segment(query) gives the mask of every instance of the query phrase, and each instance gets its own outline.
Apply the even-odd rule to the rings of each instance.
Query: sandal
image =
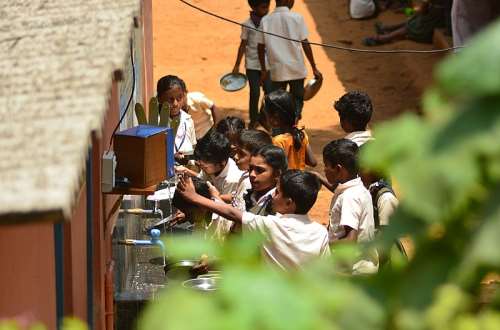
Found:
[[[368,37],[364,39],[363,38],[362,44],[363,42],[363,45],[370,47],[376,46],[384,44],[383,42],[373,37]]]

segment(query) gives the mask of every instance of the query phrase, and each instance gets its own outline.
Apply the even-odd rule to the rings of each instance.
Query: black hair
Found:
[[[261,130],[257,130],[251,129],[253,130],[242,130],[239,136],[238,143],[239,147],[246,150],[252,154],[261,148],[267,145],[272,145],[272,139],[268,133]]]
[[[298,150],[302,147],[302,142],[305,136],[303,130],[298,129],[296,125],[297,120],[296,105],[295,100],[292,94],[282,89],[279,89],[266,95],[265,102],[266,113],[271,116],[278,118],[285,131],[286,132],[291,134],[293,138],[294,149]]]
[[[183,92],[187,92],[186,84],[185,83],[182,79],[177,76],[173,75],[168,75],[159,79],[157,83],[157,96],[159,97],[165,92],[175,87],[179,87]]]
[[[358,166],[357,155],[359,148],[356,143],[348,139],[340,139],[332,141],[325,146],[323,150],[323,156],[324,162],[329,164],[333,166],[337,165],[341,165],[352,175],[357,174],[358,170]]]
[[[227,161],[230,156],[231,149],[229,140],[226,136],[216,131],[210,131],[197,142],[194,152],[194,158],[197,160],[201,160],[209,162],[215,164],[219,164]]]
[[[274,171],[278,171],[282,173],[287,170],[288,164],[287,158],[282,148],[272,145],[267,145],[252,153],[252,156],[260,156],[264,159],[266,163],[272,167]]]
[[[243,120],[241,118],[232,116],[228,116],[223,119],[217,123],[216,127],[216,131],[223,134],[227,136],[229,134],[237,134],[239,135],[242,130],[245,129],[245,124]]]
[[[366,130],[367,125],[371,119],[373,111],[373,106],[370,97],[366,93],[358,91],[352,91],[343,95],[339,100],[334,103],[334,107],[338,112],[341,119],[351,124],[352,127],[357,131],[361,131]]]
[[[262,4],[270,4],[270,0],[248,0],[248,3],[251,8],[253,8],[257,7]]]
[[[176,191],[173,197],[172,202],[173,206],[180,210],[184,212],[192,208],[194,205],[185,200],[183,196],[177,191]],[[208,184],[204,181],[197,177],[193,177],[192,179],[195,189],[196,193],[210,199],[210,193]]]
[[[316,202],[318,193],[321,187],[321,185],[317,177],[311,173],[298,170],[287,170],[280,176],[280,188],[282,195],[292,199],[296,206],[295,214],[307,214]]]

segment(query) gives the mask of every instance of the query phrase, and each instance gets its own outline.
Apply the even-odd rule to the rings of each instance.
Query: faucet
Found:
[[[165,247],[163,242],[160,238],[161,233],[160,230],[156,229],[152,229],[150,232],[151,239],[149,240],[126,239],[116,241],[116,243],[121,245],[136,246],[158,246],[160,249],[162,253],[163,259],[163,266],[165,266],[166,254]]]
[[[163,219],[163,214],[162,210],[158,207],[158,204],[155,200],[155,204],[153,210],[137,208],[127,209],[120,209],[119,212],[123,214],[142,215],[146,215],[155,218]]]

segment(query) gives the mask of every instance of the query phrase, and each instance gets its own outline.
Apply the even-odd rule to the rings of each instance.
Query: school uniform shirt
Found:
[[[261,67],[258,55],[258,43],[260,32],[246,27],[250,27],[256,29],[258,28],[250,18],[242,23],[243,24],[240,38],[248,43],[246,44],[245,61],[245,68],[249,70],[261,70]]]
[[[272,200],[272,198],[277,188],[273,188],[267,192],[263,195],[257,199],[256,196],[256,192],[250,191],[249,195],[245,198],[246,202],[246,211],[250,212],[257,215],[269,215],[267,207]]]
[[[350,140],[354,142],[360,147],[364,144],[369,141],[374,140],[370,130],[367,130],[363,131],[358,131],[352,132],[346,135],[345,138]]]
[[[296,150],[293,141],[293,137],[290,133],[286,133],[278,135],[272,138],[273,144],[283,149],[287,157],[288,163],[288,169],[295,169],[304,170],[306,166],[306,153],[307,147],[309,144],[308,136],[304,130],[304,137],[300,149]]]
[[[194,124],[191,116],[182,110],[181,109],[180,114],[179,126],[176,133],[175,142],[174,146],[175,152],[181,152],[187,154],[192,154],[194,151],[194,147],[197,142],[195,133]]]
[[[375,12],[376,8],[375,4],[373,0],[351,0],[350,2],[350,6],[349,10],[350,12],[350,16],[355,19],[359,19],[371,17]]]
[[[385,226],[389,225],[390,218],[395,211],[399,204],[399,201],[394,194],[390,192],[386,192],[381,195],[380,196],[377,201],[378,217],[381,226]]]
[[[329,231],[330,241],[335,241],[345,236],[345,232],[344,225],[358,231],[357,242],[368,242],[374,240],[375,229],[372,200],[369,192],[364,186],[360,177],[338,185],[334,192],[331,203],[329,216],[330,222]],[[353,266],[353,273],[360,274],[375,273],[378,269],[378,258],[375,251],[374,252],[362,257],[362,259]]]
[[[303,79],[307,76],[307,69],[305,65],[303,52],[301,43],[290,41],[277,37],[261,33],[258,36],[258,43],[266,45],[266,53],[268,57],[270,76],[272,81],[276,82]],[[262,31],[286,36],[290,38],[303,41],[308,38],[308,30],[302,15],[292,11],[286,6],[275,7],[273,12],[262,18],[261,25]]]
[[[329,255],[328,233],[325,227],[310,219],[308,215],[290,214],[261,216],[248,212],[244,212],[242,217],[243,233],[248,232],[257,231],[265,235],[266,239],[262,248],[262,252],[266,260],[284,270],[301,268],[307,263],[319,257]]]
[[[199,92],[189,92],[187,95],[187,111],[192,118],[194,123],[195,134],[197,139],[201,139],[214,125],[214,120],[212,114],[212,109],[214,105],[214,102],[206,97],[203,93]]]
[[[244,172],[239,169],[233,159],[229,158],[226,165],[219,175],[216,176],[212,175],[208,175],[202,171],[198,176],[203,180],[210,181],[221,194],[231,194],[237,190],[240,179]],[[212,222],[209,227],[209,230],[213,231],[215,237],[219,239],[223,240],[231,228],[233,222],[213,213]]]

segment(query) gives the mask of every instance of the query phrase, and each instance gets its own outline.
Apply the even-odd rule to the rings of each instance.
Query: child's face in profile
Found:
[[[175,117],[179,115],[181,110],[184,105],[185,101],[185,94],[180,86],[174,86],[159,96],[159,103],[167,103],[169,107],[170,111],[170,116]]]
[[[324,169],[325,175],[329,183],[333,184],[337,184],[340,180],[340,175],[339,166],[333,165],[328,162],[324,162]]]
[[[201,160],[197,160],[197,164],[206,174],[211,175],[215,175],[219,173],[224,169],[225,165],[226,164],[212,163],[207,161]]]
[[[276,184],[276,190],[273,196],[272,203],[272,208],[274,212],[282,214],[288,214],[295,213],[295,206],[293,202],[290,198],[284,196],[282,192],[280,184]]]
[[[235,160],[237,165],[240,170],[244,171],[248,171],[251,157],[251,153],[247,150],[243,148],[238,146],[236,149]]]
[[[263,191],[268,190],[272,188],[276,185],[278,175],[276,174],[274,170],[270,165],[266,163],[265,159],[261,156],[253,156],[250,158],[249,169],[249,178],[253,191]]]
[[[252,10],[258,15],[256,16],[262,17],[268,14],[269,10],[270,3],[261,3],[260,5],[256,7],[252,7]]]

